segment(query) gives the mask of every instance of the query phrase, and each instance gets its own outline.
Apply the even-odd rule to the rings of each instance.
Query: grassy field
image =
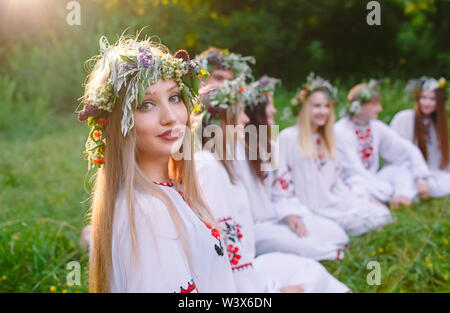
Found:
[[[80,233],[87,220],[86,215],[89,205],[85,184],[87,164],[81,156],[88,131],[86,125],[78,125],[73,116],[52,117],[50,124],[48,119],[32,126],[12,122],[0,135],[0,292],[86,292],[88,288],[88,255],[78,245]],[[402,208],[393,212],[397,221],[378,232],[351,239],[350,249],[342,262],[323,262],[329,271],[356,292],[389,292],[406,273],[425,244],[448,198],[442,198],[419,203],[410,208]],[[426,248],[401,284],[397,287],[396,292],[449,292],[449,259],[450,252],[448,240],[450,233],[449,210],[446,209]],[[391,94],[387,88],[384,94],[386,98],[385,110],[381,118],[388,122],[395,112],[411,104],[400,96],[400,86],[395,94]],[[378,261],[381,266],[381,286],[369,286],[365,279],[370,271],[365,267],[370,260]],[[79,261],[81,268],[81,286],[69,286],[65,280],[70,271],[66,267],[70,261]],[[276,98],[277,105],[287,104],[293,92],[281,91]],[[282,128],[294,123],[292,118],[279,123]]]

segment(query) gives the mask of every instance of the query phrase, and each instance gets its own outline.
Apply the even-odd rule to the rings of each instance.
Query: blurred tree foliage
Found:
[[[66,4],[70,1],[54,0],[43,0],[34,5],[12,12],[7,3],[32,2],[26,1],[5,0],[0,2],[0,39],[2,43],[0,50],[0,74],[12,76],[28,85],[25,89],[30,97],[43,88],[52,89],[52,101],[57,109],[73,108],[74,99],[82,95],[81,85],[86,73],[82,62],[98,52],[98,38],[104,33],[113,42],[122,31],[128,28],[128,34],[132,34],[148,25],[142,32],[143,35],[155,35],[173,51],[183,47],[194,55],[213,45],[246,55],[254,55],[257,61],[256,70],[258,76],[264,73],[282,78],[285,86],[294,88],[311,70],[332,80],[338,79],[352,83],[362,78],[389,76],[395,78],[406,78],[420,75],[447,76],[450,71],[450,0],[379,0],[381,7],[381,26],[369,26],[366,22],[368,0],[279,0],[275,1],[247,0],[81,0],[81,26],[70,26],[66,24]]]

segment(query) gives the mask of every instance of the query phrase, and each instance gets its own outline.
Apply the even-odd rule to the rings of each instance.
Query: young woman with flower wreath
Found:
[[[302,218],[310,232],[323,234],[316,240],[321,244],[336,240],[337,234],[332,232],[333,228],[322,220],[318,222],[317,217],[325,218],[338,224],[350,235],[360,235],[380,228],[391,221],[391,215],[389,210],[386,206],[371,198],[369,194],[357,195],[342,181],[340,164],[338,160],[333,128],[335,119],[333,107],[336,101],[337,90],[327,81],[310,73],[306,82],[291,102],[291,109],[298,117],[297,124],[283,130],[279,137],[279,169],[269,182],[272,186],[272,197],[275,202],[282,200],[287,203],[283,198],[282,188],[287,176],[292,183],[287,189],[296,197],[291,197],[291,201],[298,201],[308,209]],[[257,116],[259,107],[255,106],[251,115],[254,121],[258,120],[264,122],[264,116]]]
[[[272,135],[269,126],[274,125],[274,116],[276,110],[273,104],[273,96],[275,87],[279,80],[264,76],[248,86],[246,90],[249,95],[246,105],[246,112],[250,119],[250,125],[259,130],[256,137],[246,136],[245,152],[246,160],[236,162],[240,178],[245,186],[250,202],[255,228],[256,253],[259,255],[271,252],[280,252],[289,253],[317,260],[331,260],[342,259],[344,255],[343,250],[348,242],[348,237],[343,229],[333,221],[312,212],[299,198],[293,191],[292,173],[286,170],[282,154],[278,142],[270,140]]]
[[[385,203],[390,202],[395,209],[400,205],[410,205],[412,200],[417,196],[427,195],[429,188],[427,180],[431,173],[419,150],[412,144],[400,136],[388,126],[377,119],[382,109],[381,102],[381,95],[378,89],[379,81],[371,80],[367,83],[361,83],[352,88],[348,95],[347,115],[337,122],[335,126],[335,135],[341,163],[344,181],[356,191],[368,192],[376,199]],[[380,156],[382,157],[384,165],[380,171]]]
[[[215,47],[211,47],[197,55],[195,61],[199,64],[201,68],[209,72],[210,76],[202,83],[202,86],[213,87],[222,85],[224,82],[232,80],[237,77],[242,76],[246,82],[253,80],[251,65],[255,64],[255,59],[251,56],[243,56],[239,54],[231,52],[227,49],[219,49]]]
[[[242,75],[231,81],[227,81],[221,85],[201,90],[201,101],[204,109],[204,113],[201,128],[203,134],[212,134],[203,138],[203,149],[195,154],[198,175],[201,187],[213,213],[225,233],[227,253],[231,264],[238,292],[349,292],[348,288],[333,277],[318,262],[292,254],[278,253],[269,253],[256,256],[255,251],[255,234],[249,199],[241,178],[241,173],[236,165],[239,159],[245,161],[244,151],[239,149],[239,142],[243,143],[243,130],[249,120],[244,111],[244,105],[247,96],[245,83],[245,79]],[[237,130],[227,130],[231,126]]]
[[[224,251],[224,245],[214,219],[198,188],[192,155],[180,160],[173,157],[174,147],[185,138],[185,130],[190,127],[189,113],[198,106],[197,95],[200,79],[207,76],[195,62],[191,61],[186,51],[180,50],[172,56],[164,46],[152,43],[150,39],[141,40],[123,37],[111,46],[103,36],[100,40],[101,51],[88,78],[83,99],[84,105],[78,116],[79,121],[87,121],[91,129],[86,148],[90,164],[98,167],[92,193],[91,220],[92,228],[89,279],[91,292],[232,292],[236,290],[230,266]]]
[[[450,172],[449,151],[448,118],[445,104],[447,99],[446,90],[447,81],[443,78],[438,80],[433,78],[425,77],[421,77],[423,78],[410,80],[407,85],[406,91],[413,94],[416,104],[414,109],[408,109],[397,113],[391,121],[390,126],[401,136],[414,144],[419,148],[429,167],[432,175],[429,179],[430,188],[429,193],[425,196],[438,197],[442,197],[450,194]]]

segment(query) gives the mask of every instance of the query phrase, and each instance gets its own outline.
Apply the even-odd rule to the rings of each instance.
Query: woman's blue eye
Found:
[[[152,102],[147,101],[145,102],[144,102],[140,105],[139,110],[142,111],[147,111],[151,109],[155,106]]]
[[[177,103],[181,101],[181,95],[179,94],[175,94],[177,95],[173,95],[168,99],[172,102],[173,102]]]

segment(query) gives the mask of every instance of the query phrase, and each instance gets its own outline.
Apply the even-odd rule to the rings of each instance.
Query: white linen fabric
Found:
[[[135,190],[135,196],[134,219],[137,239],[136,254],[133,252],[130,231],[128,208],[125,195],[122,190],[117,197],[114,214],[112,236],[112,264],[110,278],[111,292],[174,292],[178,293],[201,292],[235,292],[236,288],[234,280],[221,238],[204,224],[186,203],[180,193],[174,187],[164,186],[157,186],[163,189],[174,204],[185,226],[185,233],[179,234],[165,204],[160,200],[146,192]],[[185,238],[190,256],[190,263],[181,243],[180,236]]]
[[[239,180],[233,185],[224,167],[214,154],[206,151],[199,151],[195,155],[197,171],[202,190],[211,209],[226,233],[226,247],[235,279],[238,292],[278,292],[286,286],[299,284],[308,292],[349,292],[348,288],[330,275],[322,265],[315,261],[293,255],[282,253],[269,253],[255,257],[255,230],[252,218],[249,200],[245,188]]]

